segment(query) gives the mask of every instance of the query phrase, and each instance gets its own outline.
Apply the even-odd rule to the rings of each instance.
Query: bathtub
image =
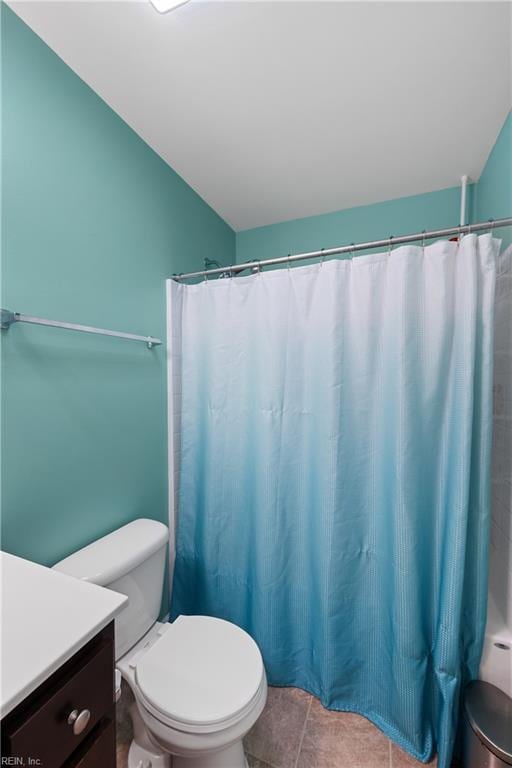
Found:
[[[489,595],[488,616],[479,676],[481,680],[491,683],[505,692],[508,696],[512,697],[512,629],[506,626],[505,622],[493,601],[492,595]]]

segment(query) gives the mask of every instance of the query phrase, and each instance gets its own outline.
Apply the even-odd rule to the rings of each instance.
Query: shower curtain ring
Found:
[[[489,233],[492,237],[493,230],[495,225],[495,223],[494,219],[489,219]]]
[[[289,272],[290,270],[290,266],[291,254],[290,252],[287,256],[287,268]]]
[[[353,241],[351,244],[350,258],[353,259],[355,255],[355,244]]]
[[[423,230],[422,233],[423,237],[422,238],[422,245],[423,255],[425,251],[425,240],[426,230]]]
[[[320,262],[320,268],[322,267],[325,259],[325,255],[324,252],[325,248],[321,248],[321,252],[322,254]]]
[[[389,237],[389,242],[388,255],[391,254],[392,248],[392,244],[394,235]]]
[[[208,281],[208,276],[206,271],[203,273],[204,277],[204,282],[207,283]]]

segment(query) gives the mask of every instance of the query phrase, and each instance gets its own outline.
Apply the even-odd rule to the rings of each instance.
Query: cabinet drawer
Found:
[[[113,645],[111,641],[104,641],[80,661],[80,665],[69,672],[56,689],[48,691],[47,695],[26,713],[21,722],[13,723],[3,735],[7,737],[9,754],[16,757],[25,759],[25,764],[29,764],[29,758],[39,760],[41,765],[47,767],[61,765],[87,737],[95,726],[103,717],[112,712],[113,702]],[[80,713],[87,709],[91,714],[86,727],[76,736],[72,725],[68,724],[68,716],[75,710]]]

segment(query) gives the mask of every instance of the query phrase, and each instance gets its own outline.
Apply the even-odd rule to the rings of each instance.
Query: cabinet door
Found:
[[[23,722],[9,733],[10,749],[11,755],[24,758],[28,765],[29,758],[40,760],[43,766],[59,766],[68,758],[112,707],[113,697],[112,647],[105,645],[71,676],[61,688],[48,697],[46,701]],[[82,716],[81,726],[84,721],[86,727],[76,729],[67,721],[72,712]]]
[[[114,626],[112,622],[73,656],[2,720],[1,743],[3,759],[23,760],[23,765],[38,765],[44,768],[59,768],[64,765],[74,766],[79,756],[85,756],[87,750],[115,719],[114,690]],[[97,763],[97,768],[115,767],[115,743],[113,760]],[[102,744],[106,743],[108,739],[104,737]]]
[[[116,762],[116,745],[115,728],[113,722],[109,722],[106,727],[99,726],[96,733],[91,735],[80,751],[82,754],[65,764],[64,768],[115,768]]]

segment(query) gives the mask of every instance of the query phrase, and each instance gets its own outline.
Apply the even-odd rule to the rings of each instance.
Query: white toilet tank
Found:
[[[168,529],[163,523],[147,519],[138,519],[97,540],[54,565],[54,569],[75,577],[113,590],[126,595],[129,599],[128,604],[115,619],[116,647],[116,660],[126,653],[149,629],[158,619],[161,604],[165,564],[168,540]]]

